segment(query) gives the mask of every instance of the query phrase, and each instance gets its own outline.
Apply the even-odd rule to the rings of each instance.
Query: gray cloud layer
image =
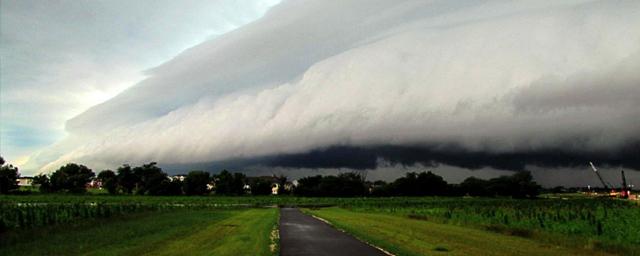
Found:
[[[37,157],[31,164],[49,170],[69,161],[87,162],[99,168],[148,161],[176,164],[299,153],[336,145],[359,146],[454,145],[467,152],[524,153],[554,149],[574,153],[618,152],[637,140],[640,129],[640,73],[640,3],[636,1],[564,1],[560,2],[446,1],[355,1],[289,1],[276,6],[262,19],[192,48],[149,72],[149,77],[116,97],[85,112],[67,123],[68,137]]]

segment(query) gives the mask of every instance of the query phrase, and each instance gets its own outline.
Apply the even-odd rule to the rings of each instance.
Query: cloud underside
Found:
[[[182,164],[166,164],[169,170],[182,171],[190,169],[223,170],[221,169],[238,170],[257,168],[330,169],[372,170],[389,166],[422,166],[426,168],[434,168],[442,165],[472,170],[487,169],[513,171],[536,170],[540,168],[560,169],[565,168],[575,168],[589,170],[588,163],[592,161],[603,167],[620,167],[640,170],[640,161],[636,153],[640,148],[640,142],[623,147],[619,152],[579,153],[567,152],[561,149],[547,149],[543,151],[529,152],[508,152],[503,153],[471,152],[461,148],[446,146],[372,146],[366,147],[344,146],[334,146],[302,153],[284,154],[252,158],[232,159],[209,162]]]
[[[585,1],[549,3],[533,2],[363,1],[289,1],[279,5],[258,21],[189,49],[174,59],[150,71],[147,79],[110,100],[92,108],[67,123],[68,137],[45,151],[33,162],[48,170],[70,160],[112,168],[120,164],[153,161],[169,164],[182,164],[241,160],[270,166],[375,169],[378,159],[401,164],[444,164],[468,168],[524,169],[528,165],[551,166],[574,166],[590,160],[639,169],[637,136],[640,132],[640,32],[640,2]]]

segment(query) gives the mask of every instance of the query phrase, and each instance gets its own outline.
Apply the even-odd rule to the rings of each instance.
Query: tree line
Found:
[[[298,184],[293,191],[294,194],[302,196],[343,197],[366,196],[479,196],[487,197],[504,196],[519,198],[533,198],[540,194],[541,186],[534,182],[530,172],[522,171],[509,176],[502,176],[487,180],[471,177],[458,184],[448,184],[442,177],[431,172],[410,172],[392,182],[379,181],[367,182],[361,173],[345,173],[337,175],[322,176],[318,175],[299,179]]]
[[[215,176],[203,171],[191,171],[183,179],[171,178],[154,162],[133,167],[125,163],[115,171],[103,170],[96,176],[94,172],[84,165],[73,163],[66,164],[49,175],[41,174],[33,177],[33,184],[39,185],[39,190],[44,193],[62,192],[77,193],[85,193],[87,184],[94,180],[100,181],[103,188],[111,194],[164,195],[204,195],[212,193],[220,195],[270,195],[275,185],[278,189],[278,194],[291,194],[299,196],[332,197],[377,196],[477,196],[487,197],[498,196],[507,196],[517,198],[534,198],[541,192],[541,186],[534,182],[530,172],[518,172],[509,176],[502,176],[486,180],[470,177],[459,184],[448,184],[442,177],[431,172],[410,172],[392,182],[379,181],[369,182],[362,173],[352,172],[323,176],[319,175],[305,177],[298,180],[296,187],[287,182],[287,177],[248,177],[242,173],[224,170]],[[18,168],[8,164],[0,157],[0,193],[6,194],[18,188],[16,180],[19,176]],[[285,190],[286,184],[291,189]]]
[[[386,189],[390,189],[393,194],[393,190],[399,195],[433,195],[466,196],[464,195],[489,197],[498,196],[505,196],[517,198],[533,198],[538,196],[541,190],[541,186],[534,182],[531,173],[527,171],[522,171],[509,175],[505,175],[487,180],[474,177],[469,177],[459,184],[449,184],[445,181],[441,177],[430,172],[417,174],[413,173],[409,173],[404,177],[397,180],[388,187],[383,186],[379,192],[384,195]],[[434,184],[430,187],[438,189],[421,190],[415,188],[426,184]],[[412,188],[414,189],[407,189],[407,187]]]
[[[172,178],[154,162],[139,166],[132,167],[126,163],[115,171],[109,170],[103,170],[96,175],[86,166],[79,164],[71,163],[61,167],[49,175],[42,174],[34,177],[33,183],[39,186],[40,191],[46,193],[59,192],[82,193],[86,192],[86,185],[95,178],[102,183],[102,187],[110,194],[163,195],[205,195],[213,192],[220,195],[271,194],[271,184],[266,177],[256,178],[249,178],[243,173],[234,173],[224,170],[215,176],[203,171],[191,171],[182,178]],[[250,185],[254,185],[255,189],[250,189]]]

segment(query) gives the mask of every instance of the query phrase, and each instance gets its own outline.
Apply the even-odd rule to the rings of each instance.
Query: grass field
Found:
[[[380,213],[443,224],[450,224],[465,227],[469,227],[523,237],[571,248],[590,248],[601,251],[629,255],[638,255],[640,250],[640,207],[634,202],[621,200],[583,197],[572,199],[555,199],[519,200],[504,198],[425,198],[421,201],[406,200],[398,197],[395,201],[356,203],[341,206],[354,211],[366,213]]]
[[[180,210],[159,213],[155,212],[133,214],[106,219],[90,220],[71,225],[60,225],[30,229],[25,231],[16,230],[4,233],[0,239],[0,255],[275,255],[270,249],[270,234],[277,221],[277,209],[273,208],[259,209],[225,210]]]
[[[588,254],[613,253],[623,255],[640,255],[640,204],[623,200],[591,198],[579,195],[569,198],[551,198],[532,200],[521,200],[506,198],[414,197],[364,198],[318,198],[283,196],[181,196],[169,197],[90,194],[80,195],[58,194],[0,195],[0,255],[67,255],[71,254],[136,255],[147,253],[158,254],[197,254],[231,255],[242,251],[251,255],[270,255],[271,232],[277,222],[277,209],[263,207],[279,205],[321,208],[312,213],[330,220],[341,228],[401,255],[417,255],[448,252],[453,254],[482,255],[503,255]]]
[[[408,218],[396,215],[377,213],[367,213],[351,211],[344,209],[332,207],[313,210],[306,210],[306,212],[322,218],[330,222],[335,226],[352,234],[361,239],[378,246],[397,255],[438,255],[442,254],[453,255],[606,255],[605,253],[589,250],[560,247],[516,236],[509,236],[487,231]]]

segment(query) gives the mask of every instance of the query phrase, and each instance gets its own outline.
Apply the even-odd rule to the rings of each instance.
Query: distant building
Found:
[[[18,185],[19,186],[32,186],[33,182],[33,177],[21,177],[17,179]]]
[[[291,192],[298,184],[297,180],[295,180],[291,182],[285,182],[283,186],[283,190],[289,192]],[[275,182],[272,185],[272,193],[273,195],[277,195],[280,189],[280,187],[279,183]]]
[[[284,185],[284,190],[287,191],[292,191],[296,186],[297,188],[298,182],[299,181],[295,180],[291,181],[293,182],[286,182]]]
[[[88,189],[91,188],[102,189],[103,183],[100,179],[97,179],[95,178],[93,179],[87,183],[85,187]]]
[[[168,176],[168,178],[172,181],[176,181],[174,180],[182,181],[180,182],[184,181],[187,175],[185,174],[178,174],[176,175]]]

